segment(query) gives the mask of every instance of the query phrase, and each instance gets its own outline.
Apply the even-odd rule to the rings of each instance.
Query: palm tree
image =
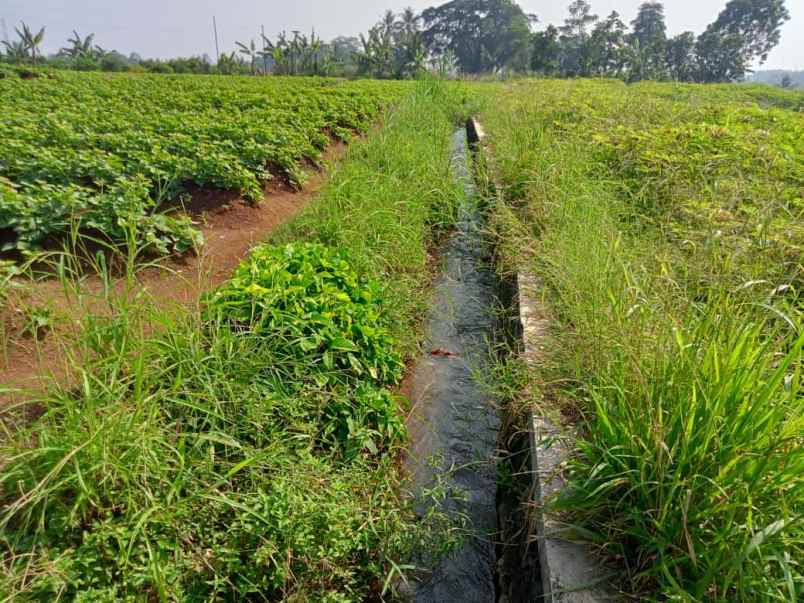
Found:
[[[33,34],[33,32],[26,23],[22,22],[21,21],[22,31],[18,28],[14,28],[17,34],[26,51],[26,54],[29,54],[34,64],[36,64],[40,53],[39,48],[43,40],[45,32],[45,27],[42,27],[37,34]]]
[[[381,21],[381,25],[383,30],[386,35],[390,35],[394,33],[397,29],[397,23],[396,16],[392,10],[387,10],[383,16]]]
[[[408,7],[400,14],[397,24],[398,31],[405,37],[409,38],[419,33],[419,24],[421,17],[415,13],[415,12],[412,8]]]
[[[286,75],[292,75],[291,66],[291,49],[287,39],[287,35],[285,31],[282,31],[278,36],[277,42],[275,46],[274,54],[274,58],[278,65],[281,65],[281,71]]]

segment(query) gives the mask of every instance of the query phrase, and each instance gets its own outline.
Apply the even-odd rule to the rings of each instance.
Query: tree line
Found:
[[[616,11],[602,19],[593,13],[590,3],[583,0],[575,0],[569,7],[569,15],[561,27],[550,26],[534,34],[530,69],[548,75],[573,76],[605,76],[622,78],[631,81],[646,79],[704,82],[725,82],[742,80],[754,63],[764,64],[770,52],[780,41],[781,27],[790,18],[784,0],[730,0],[712,23],[698,37],[690,30],[671,37],[667,33],[663,3],[654,1],[642,3],[629,29]]]
[[[262,34],[258,38],[237,42],[234,51],[220,55],[215,63],[205,56],[159,61],[108,51],[95,44],[93,35],[82,37],[76,32],[58,54],[43,58],[40,48],[45,34],[44,28],[36,32],[24,23],[16,31],[19,40],[4,41],[6,61],[88,70],[200,73],[363,76],[381,78],[412,78],[429,71],[443,74],[533,73],[558,77],[612,77],[632,81],[647,79],[704,82],[741,81],[756,63],[762,64],[780,40],[782,25],[790,18],[784,0],[729,0],[714,22],[698,35],[690,31],[668,36],[663,2],[645,1],[628,25],[616,11],[601,19],[587,0],[572,0],[564,24],[538,29],[538,16],[526,13],[514,0],[454,0],[418,13],[409,8],[398,14],[388,11],[376,25],[359,37],[339,37],[325,43],[316,33],[284,32],[272,39]]]

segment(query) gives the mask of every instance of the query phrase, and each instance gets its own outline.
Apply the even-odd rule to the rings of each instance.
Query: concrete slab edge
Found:
[[[533,471],[533,489],[537,511],[537,538],[545,603],[596,603],[621,600],[611,586],[612,573],[603,568],[589,545],[571,540],[567,525],[560,518],[546,510],[549,501],[559,494],[565,486],[562,470],[568,458],[575,449],[574,437],[565,429],[560,429],[545,417],[532,412],[529,419],[530,452]],[[543,360],[549,325],[548,315],[542,299],[542,285],[534,275],[521,267],[516,276],[516,291],[522,335],[523,356],[527,364],[535,366]],[[490,150],[484,143],[485,133],[481,124],[473,117],[466,123],[471,142],[481,145],[488,159]]]

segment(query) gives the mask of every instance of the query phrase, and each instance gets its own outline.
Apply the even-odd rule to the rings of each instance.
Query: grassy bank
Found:
[[[542,409],[581,427],[580,453],[569,469],[570,491],[559,504],[593,541],[624,562],[630,582],[624,588],[647,599],[736,601],[796,600],[804,588],[802,515],[804,511],[804,395],[802,391],[802,289],[804,117],[788,107],[800,106],[801,96],[766,94],[758,88],[545,81],[516,83],[502,88],[485,120],[494,154],[493,168],[503,187],[493,220],[505,270],[524,266],[542,278],[554,320],[548,357],[536,376]]]
[[[228,283],[200,302],[196,310],[156,308],[132,281],[129,295],[110,296],[108,314],[85,316],[80,336],[70,345],[78,378],[74,387],[58,388],[3,413],[0,537],[3,549],[0,591],[7,600],[233,600],[348,601],[379,597],[413,548],[444,542],[443,526],[436,519],[417,523],[398,489],[395,450],[404,443],[403,402],[393,392],[407,354],[416,344],[417,325],[429,279],[427,252],[440,230],[452,222],[458,194],[449,170],[449,140],[464,101],[459,90],[422,82],[367,139],[356,143],[316,202],[270,244],[255,251]],[[22,417],[34,408],[43,413],[30,424]]]

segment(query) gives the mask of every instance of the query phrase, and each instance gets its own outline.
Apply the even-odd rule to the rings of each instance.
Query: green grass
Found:
[[[413,547],[447,547],[453,534],[438,513],[416,521],[400,482],[395,452],[404,444],[403,401],[392,392],[404,356],[416,347],[418,322],[429,282],[428,249],[453,219],[459,193],[449,169],[449,139],[465,102],[459,89],[424,81],[386,117],[377,131],[355,145],[311,208],[242,266],[232,282],[194,309],[166,307],[148,298],[137,285],[132,256],[125,291],[105,294],[106,311],[85,314],[79,335],[64,350],[73,365],[75,380],[4,412],[0,483],[2,563],[0,590],[6,600],[219,600],[357,601],[390,593]],[[30,423],[25,416],[38,408],[42,415]],[[89,308],[98,304],[78,288]]]
[[[548,81],[522,82],[499,88],[495,109],[484,116],[493,151],[493,167],[503,186],[492,221],[504,269],[528,268],[543,280],[554,326],[545,361],[534,377],[541,389],[540,407],[574,418],[581,428],[580,453],[569,468],[569,491],[558,503],[595,543],[625,562],[627,590],[644,599],[743,601],[795,601],[804,589],[804,477],[804,391],[802,387],[802,140],[804,121],[800,113],[767,105],[789,106],[795,94],[767,104],[772,91],[763,88],[721,87]]]

